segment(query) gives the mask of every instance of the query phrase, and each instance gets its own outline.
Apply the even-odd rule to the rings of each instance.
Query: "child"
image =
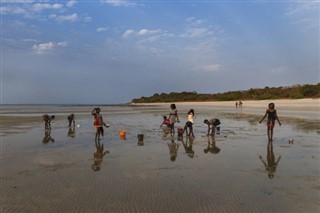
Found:
[[[267,128],[268,140],[271,141],[273,140],[273,129],[275,125],[275,121],[276,119],[281,127],[281,123],[277,115],[277,113],[275,109],[275,104],[273,103],[269,103],[268,108],[266,111],[265,115],[263,117],[260,121],[259,123],[261,123],[268,115],[267,122]]]
[[[178,116],[176,106],[175,104],[171,104],[170,107],[171,110],[169,116],[170,125],[169,125],[171,129],[171,134],[174,134],[174,125],[177,121],[178,123],[180,122]]]
[[[43,114],[43,119],[45,122],[45,129],[51,129],[51,121],[56,117],[54,115],[50,116],[46,114],[44,116]]]
[[[159,126],[162,127],[163,125],[168,126],[170,123],[169,118],[168,120],[167,116],[163,116],[163,123]]]
[[[75,125],[75,117],[73,113],[71,114],[67,117],[69,122],[69,126],[70,128],[72,123],[74,127]]]
[[[96,134],[95,138],[99,140],[100,139],[100,135],[103,136],[104,136],[104,131],[103,126],[108,127],[106,128],[110,127],[104,123],[103,120],[102,115],[100,113],[100,108],[94,108],[91,114],[94,116],[94,127],[96,127]]]
[[[190,109],[188,113],[188,120],[185,125],[184,127],[183,134],[186,130],[186,135],[189,136],[190,136],[191,133],[192,137],[194,137],[193,128],[193,122],[194,110],[192,109]],[[188,134],[188,130],[189,128],[189,132]]]
[[[220,128],[218,127],[217,126],[221,124],[219,119],[215,118],[211,119],[210,121],[206,119],[205,118],[204,123],[208,125],[208,131],[207,135],[212,135],[213,137],[215,134],[215,129],[218,128],[219,128],[218,130],[220,130]],[[211,134],[210,134],[210,130],[211,130]]]

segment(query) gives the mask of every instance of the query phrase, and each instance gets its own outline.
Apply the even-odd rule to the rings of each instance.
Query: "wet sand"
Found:
[[[283,125],[275,127],[273,144],[268,144],[265,124],[258,124],[266,108],[249,108],[245,101],[242,110],[226,107],[199,104],[177,103],[181,123],[175,125],[182,128],[186,121],[188,109],[194,108],[196,113],[194,126],[195,138],[192,143],[185,135],[182,141],[176,137],[164,136],[160,127],[162,115],[169,113],[169,104],[149,106],[101,106],[103,117],[110,124],[110,128],[105,128],[105,135],[100,143],[108,152],[102,158],[97,160],[97,149],[94,139],[95,130],[90,112],[94,106],[29,106],[26,111],[23,106],[2,110],[1,122],[1,212],[318,212],[320,207],[320,189],[319,110],[312,111],[317,116],[307,116],[301,117],[293,116],[275,102],[278,113]],[[215,140],[206,136],[206,127],[203,120],[214,116],[221,119],[221,135],[216,135]],[[41,116],[45,113],[56,115],[49,138],[45,133]],[[179,144],[175,161],[171,161],[168,143]],[[71,113],[76,113],[76,127],[70,131],[66,116]],[[125,141],[118,136],[121,129],[128,131]],[[145,134],[143,143],[138,143],[137,133]],[[304,110],[296,109],[294,114],[304,114]],[[97,172],[92,169],[94,164],[101,167]],[[193,157],[188,154],[191,149],[194,153]],[[293,145],[287,142],[294,138]],[[268,163],[267,168],[262,161]],[[280,161],[275,165],[280,156]]]

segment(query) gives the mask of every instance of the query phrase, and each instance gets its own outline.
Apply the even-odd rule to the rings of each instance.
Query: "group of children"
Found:
[[[277,112],[275,108],[275,104],[273,103],[269,103],[268,108],[265,113],[264,117],[258,122],[261,123],[267,116],[267,130],[268,140],[271,141],[273,140],[273,131],[275,124],[276,120],[281,127],[281,123],[278,117]],[[163,116],[163,123],[159,126],[161,127],[164,125],[170,128],[170,132],[172,136],[174,133],[174,125],[176,122],[180,122],[178,116],[177,110],[175,104],[171,104],[170,107],[171,110],[169,114],[169,119],[167,116]],[[209,120],[205,118],[204,122],[208,127],[207,135],[211,135],[214,136],[215,134],[216,128],[219,133],[220,129],[220,125],[221,123],[218,118],[214,118]],[[184,126],[182,135],[185,131],[187,136],[191,136],[194,137],[193,128],[193,124],[194,110],[190,109],[187,114],[188,114],[187,121]],[[242,101],[241,104],[242,106]]]
[[[167,116],[163,116],[163,121],[161,125],[159,126],[161,127],[164,125],[170,129],[170,132],[172,136],[174,133],[174,125],[176,122],[180,123],[178,116],[177,110],[175,104],[171,104],[170,107],[171,110],[169,114],[169,119]],[[185,125],[181,134],[185,134],[183,133],[186,132],[186,135],[194,137],[193,126],[194,120],[193,122],[194,113],[195,115],[194,109],[190,109],[187,114],[187,121]],[[219,125],[221,124],[220,120],[218,118],[214,118],[209,120],[205,119],[204,122],[208,126],[208,130],[207,135],[215,135],[215,132],[216,128],[219,132],[220,128]]]
[[[261,123],[267,116],[267,130],[268,140],[272,142],[273,136],[273,129],[275,125],[276,119],[281,127],[281,123],[277,115],[277,111],[276,111],[274,103],[269,103],[268,108],[265,114],[259,123]],[[99,137],[104,135],[104,131],[103,127],[109,127],[109,125],[104,122],[101,113],[100,115],[101,108],[94,108],[91,113],[94,118],[94,127],[96,127],[96,132],[95,136],[96,140],[101,138]],[[167,116],[163,116],[163,122],[160,126],[161,128],[164,124],[169,129],[172,136],[174,133],[174,126],[176,122],[180,122],[178,115],[177,109],[175,104],[171,104],[170,107],[169,119]],[[221,123],[218,118],[213,118],[209,120],[205,118],[204,122],[208,127],[207,135],[211,135],[214,136],[216,131],[221,131],[219,126]],[[190,109],[187,114],[188,116],[182,134],[186,131],[186,135],[194,137],[193,126],[194,120],[193,122],[194,113],[195,115],[194,109]],[[42,116],[45,123],[45,130],[51,129],[51,122],[55,117],[54,115],[50,116],[46,114]],[[75,124],[75,118],[74,114],[68,115],[69,127]]]

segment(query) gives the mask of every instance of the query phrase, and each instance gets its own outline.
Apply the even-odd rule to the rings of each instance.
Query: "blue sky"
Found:
[[[20,104],[24,103],[63,104],[110,104],[130,102],[134,98],[161,93],[196,91],[200,93],[212,93],[277,86],[290,86],[296,84],[315,84],[319,82],[319,34],[320,24],[319,19],[320,1],[180,1],[152,1],[100,0],[93,1],[74,0],[69,1],[1,0],[1,97],[2,103]]]

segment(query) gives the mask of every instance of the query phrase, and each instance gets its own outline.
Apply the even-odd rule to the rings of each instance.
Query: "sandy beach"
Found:
[[[176,128],[182,128],[186,122],[187,112],[191,107],[195,109],[194,126],[195,138],[166,136],[160,127],[162,116],[168,114],[170,103],[120,106],[100,106],[106,122],[110,124],[110,128],[105,128],[105,135],[99,144],[95,143],[93,121],[90,112],[95,106],[69,106],[65,105],[29,106],[2,106],[1,117],[1,208],[1,212],[311,212],[318,212],[320,205],[319,99],[304,99],[302,100],[274,100],[283,126],[275,126],[273,143],[268,143],[265,123],[258,124],[270,101],[243,101],[242,109],[235,109],[234,102],[176,103],[181,122],[176,124]],[[213,138],[206,136],[207,127],[203,124],[203,120],[215,116],[221,120],[221,132]],[[50,133],[45,131],[42,114],[56,114]],[[76,126],[68,128],[67,117],[71,112],[76,114]],[[171,154],[172,147],[177,147],[176,156],[173,161]],[[119,130],[127,130],[125,139],[119,136]],[[144,140],[139,142],[137,136],[144,133]],[[101,150],[109,152],[101,155]]]

